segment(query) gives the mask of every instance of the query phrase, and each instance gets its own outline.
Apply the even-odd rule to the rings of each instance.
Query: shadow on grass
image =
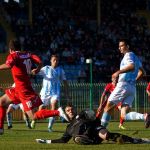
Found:
[[[8,131],[21,131],[30,132],[28,131],[35,132],[49,132],[47,130],[43,130],[33,129],[10,129],[12,130],[5,129]],[[64,131],[62,131],[55,130],[51,133],[55,132],[53,133],[64,133]]]

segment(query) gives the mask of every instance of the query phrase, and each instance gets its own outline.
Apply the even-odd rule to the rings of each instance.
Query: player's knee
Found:
[[[106,140],[108,131],[106,130],[108,129],[101,129],[99,132],[99,137],[104,140]]]

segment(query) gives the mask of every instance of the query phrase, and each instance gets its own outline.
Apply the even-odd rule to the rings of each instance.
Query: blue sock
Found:
[[[7,116],[6,114],[7,117],[7,120],[8,126],[12,126],[12,115],[10,111],[8,114],[7,112]]]
[[[101,124],[102,126],[107,127],[109,122],[111,118],[111,116],[106,112],[104,112],[101,119]]]
[[[48,129],[52,129],[52,127],[55,121],[55,118],[53,117],[51,117],[49,118]]]

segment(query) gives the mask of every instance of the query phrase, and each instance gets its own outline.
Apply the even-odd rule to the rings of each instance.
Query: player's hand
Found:
[[[36,75],[39,71],[39,69],[32,69],[31,72],[32,75]]]
[[[120,72],[121,71],[119,71],[115,72],[113,75],[112,73],[112,78],[116,80],[118,79]]]
[[[47,144],[51,144],[51,140],[41,139],[35,139],[37,143]]]

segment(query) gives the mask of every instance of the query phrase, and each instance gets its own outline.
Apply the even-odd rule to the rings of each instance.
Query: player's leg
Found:
[[[8,128],[9,129],[13,128],[12,127],[12,113],[14,109],[13,106],[15,104],[10,104],[8,107],[7,112],[6,110],[6,115]]]
[[[57,109],[59,110],[49,110],[45,109],[41,110],[38,110],[39,107],[42,103],[40,98],[36,95],[35,97],[35,101],[31,100],[33,101],[22,101],[23,106],[24,110],[30,118],[32,120],[36,121],[36,120],[48,118],[54,116],[60,116],[64,118],[68,121],[68,119],[63,110],[62,109],[62,108]]]
[[[123,90],[123,89],[119,84],[118,86],[118,83],[116,87],[109,97],[105,108],[104,107],[104,111],[101,119],[101,125],[104,125],[102,126],[107,127],[108,124],[111,119],[112,113],[113,115],[113,110],[115,106],[116,105],[120,102],[121,102],[124,95],[125,94],[121,94]]]
[[[121,111],[120,121],[119,128],[121,129],[125,129],[124,125],[123,127],[124,120],[125,122],[126,115],[129,111],[132,106],[133,101],[134,99],[135,91],[135,87],[131,85],[127,85],[127,89],[129,90],[126,91],[127,95],[123,100],[122,102]]]
[[[5,94],[4,95],[0,97],[0,134],[3,134],[4,130],[4,121],[6,114],[6,110],[8,107],[10,103],[12,103],[11,99]]]
[[[51,132],[52,132],[52,128],[55,121],[55,118],[54,117],[50,117],[49,120],[48,127],[48,131]],[[58,100],[53,99],[53,96],[51,99],[51,110],[55,110],[57,105]]]
[[[38,120],[47,118],[57,116],[63,117],[67,122],[68,120],[68,119],[66,115],[60,106],[57,110],[49,110],[47,109],[39,110],[35,112],[36,111],[30,110],[26,111],[27,115],[31,118],[30,119],[34,120]]]
[[[111,119],[111,114],[112,116],[113,109],[115,106],[113,103],[108,101],[104,109],[104,110],[101,120],[101,125],[105,127],[107,127],[108,124]]]
[[[110,140],[116,142],[120,144],[127,143],[139,144],[143,142],[142,139],[138,138],[135,138],[125,135],[119,133],[115,133],[107,132],[106,140]]]
[[[27,114],[23,111],[22,110],[23,116],[24,121],[25,120],[26,125],[30,130],[31,128],[30,120]]]
[[[106,140],[110,141],[119,142],[121,144],[126,143],[124,142],[129,142],[133,143],[134,141],[134,139],[125,135],[123,135],[119,133],[112,133],[110,132],[106,129],[102,128],[99,132],[99,136],[102,140]]]
[[[41,111],[41,110],[45,109],[47,105],[48,106],[50,104],[50,100],[49,102],[50,97],[49,96],[41,95],[41,99],[42,103],[40,105],[38,109],[40,113]],[[33,120],[32,118],[31,124],[32,125],[30,125],[32,129],[34,129],[36,125],[36,120]],[[38,111],[34,111],[34,113],[36,112]]]
[[[130,112],[126,114],[125,119],[126,120],[143,120],[145,123],[145,128],[148,128],[150,125],[150,114],[148,113],[144,113],[144,114],[136,112]]]
[[[106,129],[102,127],[99,131],[99,136],[102,140],[106,140],[110,141],[108,140],[116,142],[120,144],[127,143],[132,143],[137,144],[138,143],[142,143],[142,139],[133,138],[126,135],[125,135],[118,133],[114,133],[110,132]]]
[[[51,97],[50,100],[50,104],[51,102],[50,107],[51,105],[51,110],[55,110],[57,106],[59,98],[57,95],[55,95]],[[48,127],[48,131],[51,132],[52,130],[53,125],[55,121],[55,118],[54,117],[50,117],[49,120]]]
[[[23,119],[25,120],[26,126],[30,129],[31,129],[30,120],[28,116],[24,110],[23,107],[22,103],[20,104],[19,104],[21,111],[22,109]]]
[[[126,119],[124,118],[126,118],[126,114],[129,110],[130,109],[129,105],[125,104],[122,104],[121,109],[121,113],[120,111],[121,115],[120,113],[120,119],[119,128],[125,130],[126,129],[123,125],[123,124]]]

